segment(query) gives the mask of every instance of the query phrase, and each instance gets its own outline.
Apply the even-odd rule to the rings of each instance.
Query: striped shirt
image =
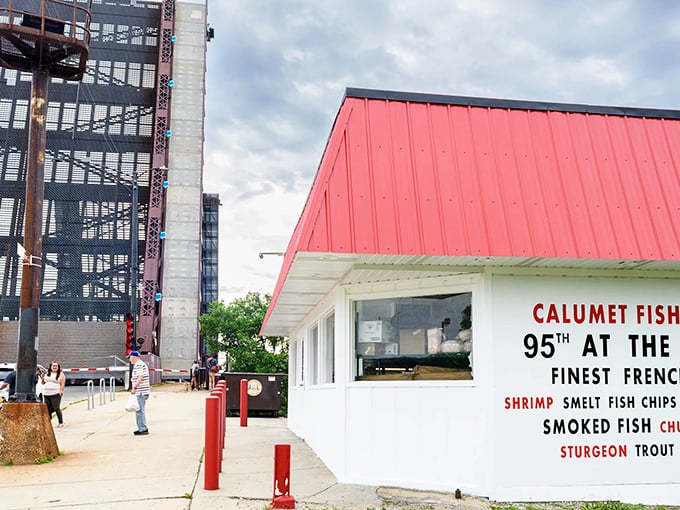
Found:
[[[146,395],[150,394],[150,387],[149,372],[148,367],[145,362],[140,359],[138,359],[133,368],[132,376],[133,386],[141,375],[142,379],[136,390],[136,394]]]

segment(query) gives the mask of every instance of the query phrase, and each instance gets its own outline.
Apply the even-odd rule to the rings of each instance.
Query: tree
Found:
[[[257,292],[250,292],[243,298],[239,298],[226,305],[221,301],[215,301],[209,304],[209,312],[199,317],[199,324],[210,352],[226,351],[230,361],[230,370],[237,372],[287,372],[288,362],[288,349],[287,340],[283,337],[260,337],[259,334],[271,297],[268,293],[263,295]]]

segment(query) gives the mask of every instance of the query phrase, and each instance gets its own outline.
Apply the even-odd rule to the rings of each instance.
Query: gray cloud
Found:
[[[680,81],[680,3],[666,0],[578,0],[566,2],[559,0],[405,0],[393,1],[246,0],[212,1],[209,5],[209,22],[217,34],[208,46],[205,190],[220,193],[223,204],[221,219],[221,245],[256,256],[256,250],[283,249],[295,225],[315,173],[344,92],[347,86],[464,95],[584,103],[679,108],[677,85]],[[270,270],[264,271],[255,262],[237,262],[233,253],[221,265],[221,285],[247,289],[249,282],[235,283],[245,273],[274,288]]]

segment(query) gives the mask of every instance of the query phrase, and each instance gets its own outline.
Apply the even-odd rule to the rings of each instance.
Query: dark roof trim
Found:
[[[385,100],[408,102],[480,107],[545,111],[556,111],[574,113],[582,113],[636,117],[672,119],[680,119],[680,111],[678,110],[593,105],[502,99],[486,98],[420,93],[354,88],[346,88],[345,97]]]

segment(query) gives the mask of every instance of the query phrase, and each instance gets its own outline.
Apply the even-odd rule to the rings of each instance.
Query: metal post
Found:
[[[218,423],[220,411],[219,397],[212,396],[206,397],[205,426],[205,455],[204,478],[204,490],[214,490],[219,489],[219,467],[220,459],[218,430],[219,428]]]
[[[137,312],[137,291],[138,269],[138,174],[136,166],[134,165],[132,175],[131,219],[130,234],[131,241],[130,254],[130,311],[133,317],[132,324],[133,333],[132,336],[132,350],[138,350],[136,338]],[[131,389],[133,383],[132,379],[133,365],[130,364],[130,385],[129,389]]]
[[[136,166],[133,168],[132,179],[131,230],[130,270],[130,306],[133,317],[133,350],[137,350],[136,335],[137,311],[137,293],[138,271],[138,174]]]
[[[36,402],[35,387],[35,377],[37,365],[38,329],[42,272],[42,225],[44,190],[44,166],[46,139],[45,124],[48,104],[47,97],[49,74],[46,69],[35,69],[32,73],[32,81],[28,141],[28,153],[26,171],[25,219],[24,228],[24,247],[26,254],[24,260],[21,287],[17,369],[15,400],[21,402]]]
[[[239,410],[240,416],[240,427],[247,427],[248,423],[248,394],[247,390],[248,384],[248,379],[240,379],[240,395],[239,393],[240,406]]]
[[[276,444],[274,447],[274,485],[272,502],[270,503],[269,508],[274,509],[295,509],[296,505],[295,498],[290,495],[290,465],[291,449],[290,444]]]

